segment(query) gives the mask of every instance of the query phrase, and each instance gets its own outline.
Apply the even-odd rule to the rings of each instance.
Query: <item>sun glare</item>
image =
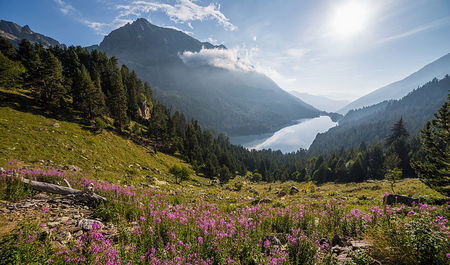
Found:
[[[365,28],[367,20],[368,10],[364,4],[359,1],[352,1],[354,2],[349,2],[336,8],[332,21],[332,25],[334,33],[338,36],[345,37],[350,37],[358,33],[362,32]]]

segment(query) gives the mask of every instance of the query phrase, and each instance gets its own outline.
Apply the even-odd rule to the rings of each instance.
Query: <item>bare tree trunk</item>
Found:
[[[22,182],[29,184],[33,189],[38,191],[56,194],[64,195],[69,196],[74,196],[72,198],[87,201],[106,201],[106,198],[103,197],[92,192],[85,191],[81,191],[76,189],[71,188],[67,181],[65,180],[69,187],[66,187],[53,184],[36,181],[26,179],[22,179]]]

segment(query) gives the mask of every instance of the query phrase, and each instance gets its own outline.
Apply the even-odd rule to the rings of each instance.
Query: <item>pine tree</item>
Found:
[[[5,56],[11,60],[15,60],[16,58],[16,51],[12,44],[7,40],[0,36],[0,52]]]
[[[428,186],[447,196],[450,196],[450,95],[449,93],[448,100],[435,115],[435,118],[427,123],[422,131],[421,141],[422,143],[421,150],[424,154],[424,158],[420,161],[413,161],[412,164],[420,179]]]
[[[62,74],[62,66],[59,60],[50,52],[50,51],[44,56],[42,73],[40,83],[41,84],[37,89],[37,94],[39,94],[39,98],[45,106],[54,106],[58,107],[62,101],[64,97],[66,92],[64,86],[63,87],[64,78]]]
[[[219,179],[221,182],[222,183],[227,183],[232,176],[232,175],[230,171],[227,166],[223,165],[221,169],[219,171]]]
[[[138,93],[139,95],[138,88],[138,79],[134,71],[130,74],[129,68],[122,64],[121,73],[125,91],[126,89],[127,99],[127,114],[130,119],[136,120],[139,116]]]
[[[18,62],[10,59],[6,56],[0,51],[0,86],[7,88],[7,89],[20,87],[21,85],[22,79],[22,75],[25,71],[24,67]]]
[[[101,115],[104,109],[105,104],[104,100],[104,96],[100,88],[95,86],[86,68],[82,64],[81,69],[77,69],[74,78],[72,86],[73,102],[75,108],[79,110],[83,113],[85,118],[93,119]]]
[[[395,153],[400,160],[398,167],[402,170],[403,176],[410,176],[408,177],[415,175],[410,165],[409,148],[406,140],[409,135],[408,131],[406,129],[402,118],[397,122],[395,123],[391,129],[391,134],[386,137],[386,144],[389,148],[388,150],[388,154]]]
[[[40,79],[42,75],[42,71],[43,67],[40,56],[35,52],[31,43],[27,39],[22,39],[19,45],[19,49],[17,55],[23,66],[25,67],[26,71],[24,74],[25,86],[36,90],[39,85]]]
[[[403,137],[406,138],[410,135],[405,127],[402,117],[401,117],[399,121],[397,121],[391,129],[391,133],[386,139],[386,145],[389,146],[396,140]]]
[[[109,85],[110,85],[109,89],[110,93],[109,98],[109,106],[111,113],[112,118],[114,119],[115,123],[121,132],[128,123],[127,114],[127,99],[124,87],[123,86],[121,74],[117,64],[116,60],[111,63],[113,63],[113,67],[112,72],[109,79]]]

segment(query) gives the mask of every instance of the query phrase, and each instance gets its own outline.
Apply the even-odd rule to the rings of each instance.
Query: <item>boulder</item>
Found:
[[[281,197],[286,196],[286,192],[282,190],[278,192],[277,193],[278,197]]]
[[[293,195],[299,193],[299,189],[297,187],[293,186],[292,186],[289,193],[291,194],[289,195]]]
[[[415,199],[411,197],[407,196],[392,194],[388,194],[390,195],[384,196],[383,201],[384,204],[389,205],[398,204],[402,204],[410,206],[414,203],[418,203],[422,201],[419,199]]]
[[[92,229],[92,225],[96,223],[100,225],[101,228],[105,226],[99,221],[91,219],[81,219],[80,221],[79,219],[77,226],[82,228],[84,231],[88,231]]]

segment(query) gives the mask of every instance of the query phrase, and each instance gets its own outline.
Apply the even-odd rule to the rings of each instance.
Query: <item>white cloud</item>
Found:
[[[200,6],[190,0],[176,0],[176,3],[172,5],[170,4],[156,2],[142,1],[135,1],[127,5],[117,5],[116,8],[122,11],[116,19],[121,19],[133,17],[142,17],[143,14],[159,11],[163,12],[173,21],[177,23],[183,23],[187,22],[189,27],[189,22],[195,21],[214,20],[219,24],[224,27],[225,30],[233,31],[237,29],[220,10],[220,6],[212,3],[207,6]]]
[[[216,49],[203,49],[199,52],[186,51],[179,55],[185,64],[197,66],[204,66],[208,65],[233,71],[239,71],[244,72],[255,71],[254,67],[250,63],[245,57],[241,58],[238,53],[240,51],[237,49],[230,49],[232,50],[214,48]]]
[[[259,63],[257,57],[259,50],[258,48],[254,48],[248,49],[244,47],[237,47],[232,49],[203,49],[199,52],[194,52],[186,51],[179,55],[183,62],[189,65],[200,66],[211,66],[226,69],[231,71],[250,72],[257,72],[266,75],[277,83],[281,87],[287,87],[292,85],[297,80],[294,78],[289,78],[284,76],[274,69]]]
[[[98,22],[89,20],[84,17],[81,12],[80,12],[71,5],[67,3],[62,0],[54,0],[55,3],[59,6],[59,10],[65,15],[69,15],[73,17],[74,17],[74,19],[78,21],[92,29],[98,34],[103,35],[107,33],[111,29],[111,25],[106,23]]]
[[[450,16],[449,16],[431,22],[431,23],[421,25],[414,28],[405,32],[390,36],[380,40],[377,42],[378,44],[387,42],[404,38],[430,29],[436,28],[443,25],[448,24],[450,21]]]
[[[219,41],[215,39],[211,38],[213,37],[208,37],[207,40],[208,42],[214,45],[219,45],[222,43],[219,43]]]
[[[75,10],[72,5],[69,4],[64,2],[63,0],[54,0],[55,3],[59,6],[59,10],[65,15],[66,15],[71,12],[74,12]]]
[[[184,33],[188,35],[193,35],[193,32],[185,30],[183,30],[175,26],[170,26],[172,25],[168,26],[164,25],[161,27],[173,29]]]
[[[80,19],[80,23],[81,22],[86,25],[90,28],[94,30],[97,34],[103,35],[107,34],[110,27],[110,25],[105,23],[98,22],[92,21],[85,19]]]

